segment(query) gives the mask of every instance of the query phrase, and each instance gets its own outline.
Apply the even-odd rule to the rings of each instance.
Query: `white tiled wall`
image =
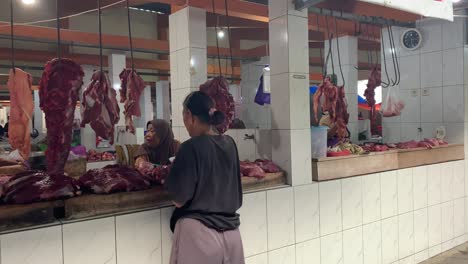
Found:
[[[441,126],[446,127],[446,139],[451,143],[463,143],[464,139],[462,126],[464,122],[464,79],[465,65],[464,60],[465,48],[463,39],[464,33],[464,19],[456,18],[453,23],[436,20],[424,20],[418,22],[417,27],[423,34],[423,42],[421,47],[414,51],[408,51],[401,46],[400,42],[396,41],[396,52],[400,62],[401,82],[395,89],[399,90],[400,98],[406,103],[400,118],[383,118],[383,127],[384,139],[388,142],[393,142],[415,140],[421,140],[428,137],[434,137],[436,129]],[[388,35],[384,33],[384,42],[388,44],[386,53],[389,72],[393,77],[393,67],[388,42]],[[400,28],[393,28],[394,35],[400,37],[404,29]],[[383,88],[384,99],[388,89]]]
[[[269,57],[263,57],[261,60],[252,62],[243,62],[241,65],[241,102],[236,102],[239,104],[236,110],[236,116],[244,122],[247,128],[271,129],[271,110],[270,105],[266,105],[262,106],[255,103],[254,101],[256,93],[260,83],[260,77],[262,76],[264,65],[269,64]]]
[[[239,153],[240,160],[248,160],[252,161],[256,159],[272,159],[272,135],[271,130],[267,129],[230,129],[225,133],[234,139],[237,145]],[[246,135],[250,136],[254,135],[255,139],[246,139]]]
[[[458,161],[393,172],[389,172],[321,183],[315,183],[247,194],[244,197],[244,204],[241,210],[241,228],[247,264],[369,264],[417,263],[467,241],[468,235],[468,189],[464,189],[468,179],[464,169],[468,162]],[[30,264],[55,263],[59,264],[80,263],[100,264],[104,263],[121,264],[130,263],[149,264],[169,262],[171,246],[171,234],[169,224],[172,208],[144,212],[67,224],[4,235],[0,236],[0,264]]]

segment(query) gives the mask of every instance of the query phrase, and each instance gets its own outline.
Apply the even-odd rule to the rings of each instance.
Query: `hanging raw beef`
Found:
[[[367,85],[367,89],[365,90],[364,95],[365,96],[369,106],[372,107],[376,104],[375,95],[375,89],[381,85],[381,74],[380,70],[376,67],[371,71],[371,73],[369,77]]]
[[[96,71],[91,78],[91,82],[83,93],[83,99],[82,106],[83,104],[82,121],[81,126],[83,127],[88,123],[95,132],[97,136],[110,141],[112,145],[114,141],[114,126],[119,122],[119,113],[120,111],[116,97],[116,92],[110,84],[108,77],[104,72]]]
[[[126,129],[131,133],[135,134],[135,129],[133,121],[133,116],[140,117],[141,115],[141,111],[139,103],[141,94],[145,88],[145,84],[143,80],[137,73],[137,72],[131,69],[124,69],[119,76],[121,81],[120,100],[121,103],[124,103],[124,110]]]
[[[216,127],[221,134],[225,133],[229,127],[231,123],[235,113],[235,105],[233,96],[229,92],[229,85],[227,81],[224,77],[220,76],[208,81],[200,86],[200,91],[201,91],[207,94],[214,100],[217,110],[222,112],[225,116],[224,122]]]
[[[31,147],[30,140],[31,142],[31,122],[34,106],[31,87],[32,83],[32,79],[31,75],[17,68],[14,70],[10,70],[10,73],[8,83],[8,87],[10,95],[10,115],[8,132],[10,145],[13,149],[17,149],[22,157],[26,160],[29,158]]]
[[[46,152],[47,168],[49,174],[54,175],[60,175],[64,173],[64,167],[68,157],[71,148],[72,130],[75,110],[79,97],[79,91],[83,83],[83,78],[84,74],[81,66],[69,59],[54,59],[46,64],[40,83],[39,93],[40,99],[40,108],[44,111],[46,120],[48,148]]]

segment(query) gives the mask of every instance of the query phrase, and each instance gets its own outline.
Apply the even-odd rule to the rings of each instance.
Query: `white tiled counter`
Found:
[[[417,263],[468,240],[468,217],[464,216],[468,209],[468,179],[465,173],[466,161],[458,161],[337,180],[256,192],[244,195],[244,204],[240,211],[242,223],[241,227],[247,264],[268,264],[351,263],[355,264],[376,263],[386,264],[397,263]],[[131,263],[147,264],[168,263],[171,245],[171,235],[169,224],[172,208],[159,209],[78,222],[63,222],[55,226],[0,235],[0,264],[37,263],[112,263],[116,264]]]

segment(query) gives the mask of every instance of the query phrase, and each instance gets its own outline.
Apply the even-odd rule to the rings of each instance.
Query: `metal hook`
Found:
[[[130,44],[131,60],[132,71],[135,71],[134,59],[133,50],[133,43],[131,27],[131,22],[130,7],[129,0],[126,0],[127,14],[128,23],[129,39]]]
[[[100,64],[101,77],[102,79],[103,67],[103,52],[102,33],[102,18],[101,20],[102,15],[101,4],[101,0],[97,0],[98,6],[98,16],[99,34],[99,38]]]
[[[14,0],[10,0],[10,16],[11,34],[11,61],[13,73],[16,73],[15,60],[15,56],[14,39],[14,17],[13,19],[14,13],[13,11],[14,7]]]

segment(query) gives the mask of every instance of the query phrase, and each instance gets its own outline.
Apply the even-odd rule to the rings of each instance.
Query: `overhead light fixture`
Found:
[[[30,5],[35,4],[36,0],[22,0],[22,3],[26,5]]]
[[[451,0],[453,4],[454,3],[457,3],[461,1],[462,0]]]
[[[217,34],[218,38],[222,39],[223,37],[224,39],[225,34],[223,30],[219,30]]]

